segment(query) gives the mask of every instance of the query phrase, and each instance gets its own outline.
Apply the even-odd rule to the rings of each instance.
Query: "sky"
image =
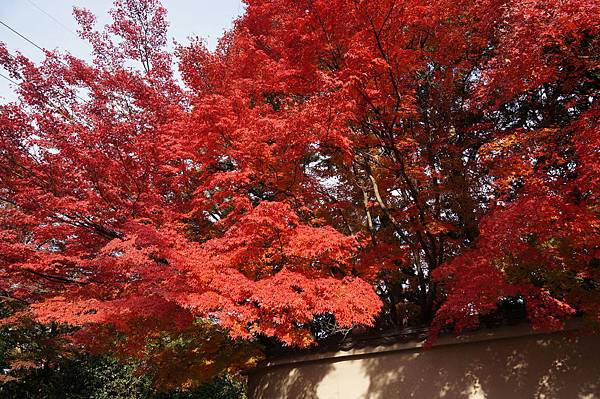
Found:
[[[77,25],[72,15],[73,6],[89,9],[96,15],[100,26],[109,22],[107,11],[112,7],[112,0],[0,0],[0,20],[25,36],[41,47],[52,50],[57,48],[89,61],[91,50],[90,46],[76,35]],[[169,36],[181,43],[186,43],[188,37],[197,36],[204,38],[209,48],[214,49],[219,37],[232,26],[232,22],[245,11],[241,0],[161,0],[168,12]],[[5,43],[10,52],[19,51],[34,61],[39,61],[44,57],[42,52],[4,26],[0,24],[0,41]],[[16,99],[11,84],[0,76],[0,104]],[[7,75],[1,68],[2,74]]]

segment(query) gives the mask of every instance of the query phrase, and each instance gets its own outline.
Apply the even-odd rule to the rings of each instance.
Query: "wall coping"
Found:
[[[267,369],[276,368],[281,366],[298,365],[306,363],[319,363],[331,360],[335,362],[349,360],[353,358],[377,356],[382,354],[391,352],[412,351],[424,349],[425,340],[414,340],[407,342],[401,342],[393,344],[359,348],[341,351],[330,351],[319,353],[288,355],[284,357],[263,361],[256,367],[248,371],[248,375]],[[507,326],[491,329],[473,331],[456,336],[452,335],[440,336],[429,350],[434,350],[440,347],[506,339],[518,337],[558,334],[578,330],[582,323],[578,320],[572,320],[564,324],[564,329],[556,331],[543,331],[535,330],[528,324],[521,324],[513,326]]]

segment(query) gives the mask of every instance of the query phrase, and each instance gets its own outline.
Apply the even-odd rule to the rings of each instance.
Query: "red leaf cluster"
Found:
[[[596,0],[467,1],[375,0],[248,0],[246,12],[211,52],[198,39],[176,49],[180,79],[174,72],[174,56],[168,53],[166,12],[157,0],[115,0],[111,24],[103,31],[96,30],[94,16],[85,10],[75,10],[82,37],[92,44],[95,58],[91,64],[53,50],[39,66],[0,45],[0,64],[19,83],[20,102],[0,106],[0,289],[5,300],[26,304],[26,310],[42,321],[57,320],[88,327],[110,325],[122,334],[148,338],[159,331],[186,332],[198,317],[238,338],[273,337],[289,345],[308,345],[329,328],[321,322],[329,316],[338,330],[364,325],[382,329],[433,322],[435,332],[451,324],[458,330],[476,325],[482,316],[496,311],[498,302],[511,297],[524,305],[531,320],[537,327],[554,328],[576,311],[597,322],[600,312],[598,172],[600,168],[598,119],[600,10]]]

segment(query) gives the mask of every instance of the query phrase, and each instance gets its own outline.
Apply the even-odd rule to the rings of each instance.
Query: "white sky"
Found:
[[[72,14],[72,7],[76,6],[90,9],[97,17],[98,27],[109,22],[107,11],[112,7],[112,0],[0,0],[0,20],[21,33],[43,48],[67,51],[78,57],[90,60],[90,46],[76,36],[77,25]],[[233,20],[243,13],[244,6],[240,0],[161,0],[168,12],[169,36],[181,43],[186,43],[189,36],[198,36],[204,38],[211,49],[215,47],[217,41],[224,31],[231,28]],[[43,58],[42,52],[0,24],[0,41],[5,43],[10,52],[19,51],[36,62]],[[15,99],[12,85],[0,76],[0,104]],[[5,71],[0,68],[0,72],[6,75]]]

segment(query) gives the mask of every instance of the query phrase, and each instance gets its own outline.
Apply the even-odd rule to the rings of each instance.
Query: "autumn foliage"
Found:
[[[562,321],[578,312],[594,323],[600,321],[599,196],[600,145],[598,91],[600,80],[600,6],[596,0],[467,1],[375,0],[248,0],[245,13],[211,52],[197,39],[169,54],[166,13],[157,0],[115,0],[112,24],[98,31],[88,10],[74,9],[82,38],[93,44],[94,58],[91,64],[54,50],[38,65],[0,45],[0,63],[19,84],[19,101],[0,107],[0,287],[4,301],[18,309],[6,323],[28,315],[42,322],[58,321],[84,327],[74,337],[89,346],[121,348],[123,352],[165,359],[159,343],[166,335],[207,338],[209,331],[220,337],[215,345],[203,344],[188,352],[208,359],[245,342],[270,337],[288,345],[308,346],[318,337],[360,325],[381,329],[430,324],[434,333],[450,325],[458,331],[475,325],[507,298],[522,303],[536,328],[560,328]],[[197,374],[251,364],[252,356],[231,356],[231,364],[208,361]]]

